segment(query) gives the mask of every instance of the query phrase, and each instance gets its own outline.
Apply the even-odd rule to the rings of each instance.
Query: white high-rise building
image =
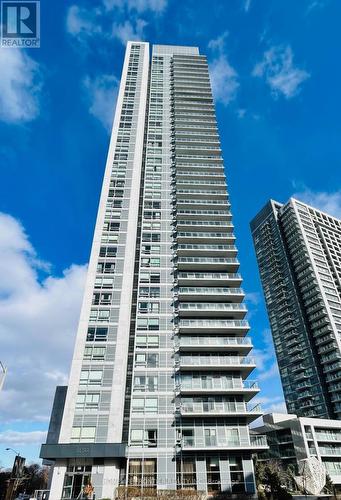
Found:
[[[59,390],[47,444],[42,446],[42,457],[54,461],[50,500],[76,498],[90,481],[98,498],[113,498],[117,485],[164,489],[191,488],[207,492],[220,491],[255,494],[252,452],[266,448],[266,441],[260,436],[249,436],[248,423],[260,415],[260,407],[248,402],[258,391],[256,382],[245,380],[255,367],[254,359],[248,356],[252,348],[248,333],[239,266],[206,58],[195,47],[153,46],[151,64],[148,43],[129,42],[126,52],[95,231],[84,298],[66,398],[63,390]],[[65,399],[65,404],[60,429],[59,424]]]

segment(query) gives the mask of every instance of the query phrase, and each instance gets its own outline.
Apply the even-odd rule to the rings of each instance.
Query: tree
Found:
[[[287,491],[288,475],[284,470],[279,461],[275,460],[269,460],[266,462],[256,462],[255,468],[255,472],[257,488],[260,499],[281,500],[291,499],[292,495]]]

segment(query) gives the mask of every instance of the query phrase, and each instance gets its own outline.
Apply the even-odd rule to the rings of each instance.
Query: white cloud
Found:
[[[293,197],[326,213],[341,219],[341,190],[329,193],[330,192],[317,191],[315,192],[308,188],[305,188],[301,191],[297,192],[293,194]]]
[[[210,75],[213,94],[216,101],[220,102],[226,106],[235,99],[239,85],[238,79],[238,75],[234,68],[230,64],[226,56],[221,53],[218,58],[214,59],[210,65]]]
[[[272,363],[270,367],[267,367],[263,366],[263,370],[260,374],[258,378],[263,381],[266,380],[270,379],[274,377],[279,377],[279,370],[278,366],[277,361],[276,361]],[[273,359],[273,356],[270,357]]]
[[[62,277],[56,277],[46,271],[49,267],[37,259],[37,255],[22,226],[18,221],[9,215],[0,213],[0,321],[1,359],[8,369],[6,380],[0,396],[1,416],[3,424],[18,421],[39,421],[44,422],[48,420],[56,385],[66,383],[77,326],[86,271],[86,267],[74,265],[64,271]]]
[[[238,118],[243,119],[246,114],[246,109],[240,108],[237,110],[237,114]]]
[[[68,33],[80,39],[102,31],[100,24],[96,20],[96,11],[91,11],[80,7],[76,5],[72,5],[68,10],[66,22],[66,26]]]
[[[251,6],[251,1],[253,0],[245,0],[244,4],[244,8],[245,12],[248,12]]]
[[[226,38],[228,37],[229,33],[228,31],[224,31],[220,36],[215,39],[210,40],[208,44],[208,48],[209,48],[212,50],[217,50],[221,52],[223,51],[225,43]]]
[[[139,13],[150,11],[157,14],[163,13],[166,8],[169,0],[103,0],[105,7],[109,10],[116,8],[127,8],[128,11],[135,10]]]
[[[112,75],[102,75],[92,80],[90,77],[86,77],[84,81],[84,86],[86,90],[89,103],[89,112],[100,121],[107,130],[110,131],[112,126],[113,116],[116,103],[119,85],[119,80]]]
[[[294,66],[293,59],[293,53],[290,46],[273,46],[263,54],[263,60],[256,64],[253,70],[252,75],[256,77],[263,77],[270,87],[275,97],[277,97],[281,94],[288,99],[293,97],[299,93],[301,84],[310,77],[310,74],[306,71]]]
[[[3,445],[18,446],[24,446],[30,444],[40,444],[44,442],[46,438],[46,431],[28,431],[24,432],[8,430],[0,433],[0,441]]]
[[[120,41],[124,45],[130,40],[137,40],[142,41],[144,37],[144,29],[148,24],[142,19],[137,19],[135,23],[135,28],[131,21],[126,21],[122,24],[114,22],[112,26],[112,36]]]
[[[40,110],[39,102],[43,80],[41,70],[37,62],[27,55],[25,51],[21,49],[12,49],[8,50],[2,49],[0,52],[0,120],[9,123],[22,123],[31,121],[38,117]]]

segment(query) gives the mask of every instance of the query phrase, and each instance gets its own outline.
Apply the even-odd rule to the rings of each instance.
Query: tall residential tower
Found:
[[[249,329],[238,270],[239,266],[206,58],[194,47],[153,46],[151,65],[149,61],[149,43],[129,42],[127,47],[93,242],[88,274],[61,428],[53,433],[60,436],[57,443],[48,442],[42,449],[42,457],[55,461],[50,500],[76,498],[84,485],[91,481],[97,498],[113,498],[117,484],[163,489],[192,488],[205,491],[255,492],[252,452],[266,447],[263,438],[249,435],[248,423],[260,415],[260,407],[247,403],[258,392],[257,383],[245,380],[255,367],[254,360],[248,356],[252,346],[247,334]]]
[[[253,220],[251,226],[258,263],[287,406],[289,413],[294,413],[300,416],[341,419],[341,221],[295,199],[290,199],[288,203],[283,205],[274,201],[269,201]]]

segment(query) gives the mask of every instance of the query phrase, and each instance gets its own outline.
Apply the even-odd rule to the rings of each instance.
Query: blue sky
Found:
[[[197,45],[209,60],[241,263],[259,369],[252,376],[260,381],[262,389],[259,399],[266,410],[283,410],[283,400],[249,229],[249,221],[269,198],[285,201],[293,194],[341,217],[341,146],[340,97],[341,3],[337,0],[172,0],[89,0],[48,2],[41,0],[41,48],[28,50],[0,49],[0,145],[1,171],[0,194],[0,356],[10,369],[0,400],[0,465],[9,466],[13,458],[4,448],[13,447],[32,460],[37,459],[40,442],[44,439],[55,385],[66,382],[80,307],[81,297],[107,151],[110,126],[127,39],[136,39],[168,44]]]

